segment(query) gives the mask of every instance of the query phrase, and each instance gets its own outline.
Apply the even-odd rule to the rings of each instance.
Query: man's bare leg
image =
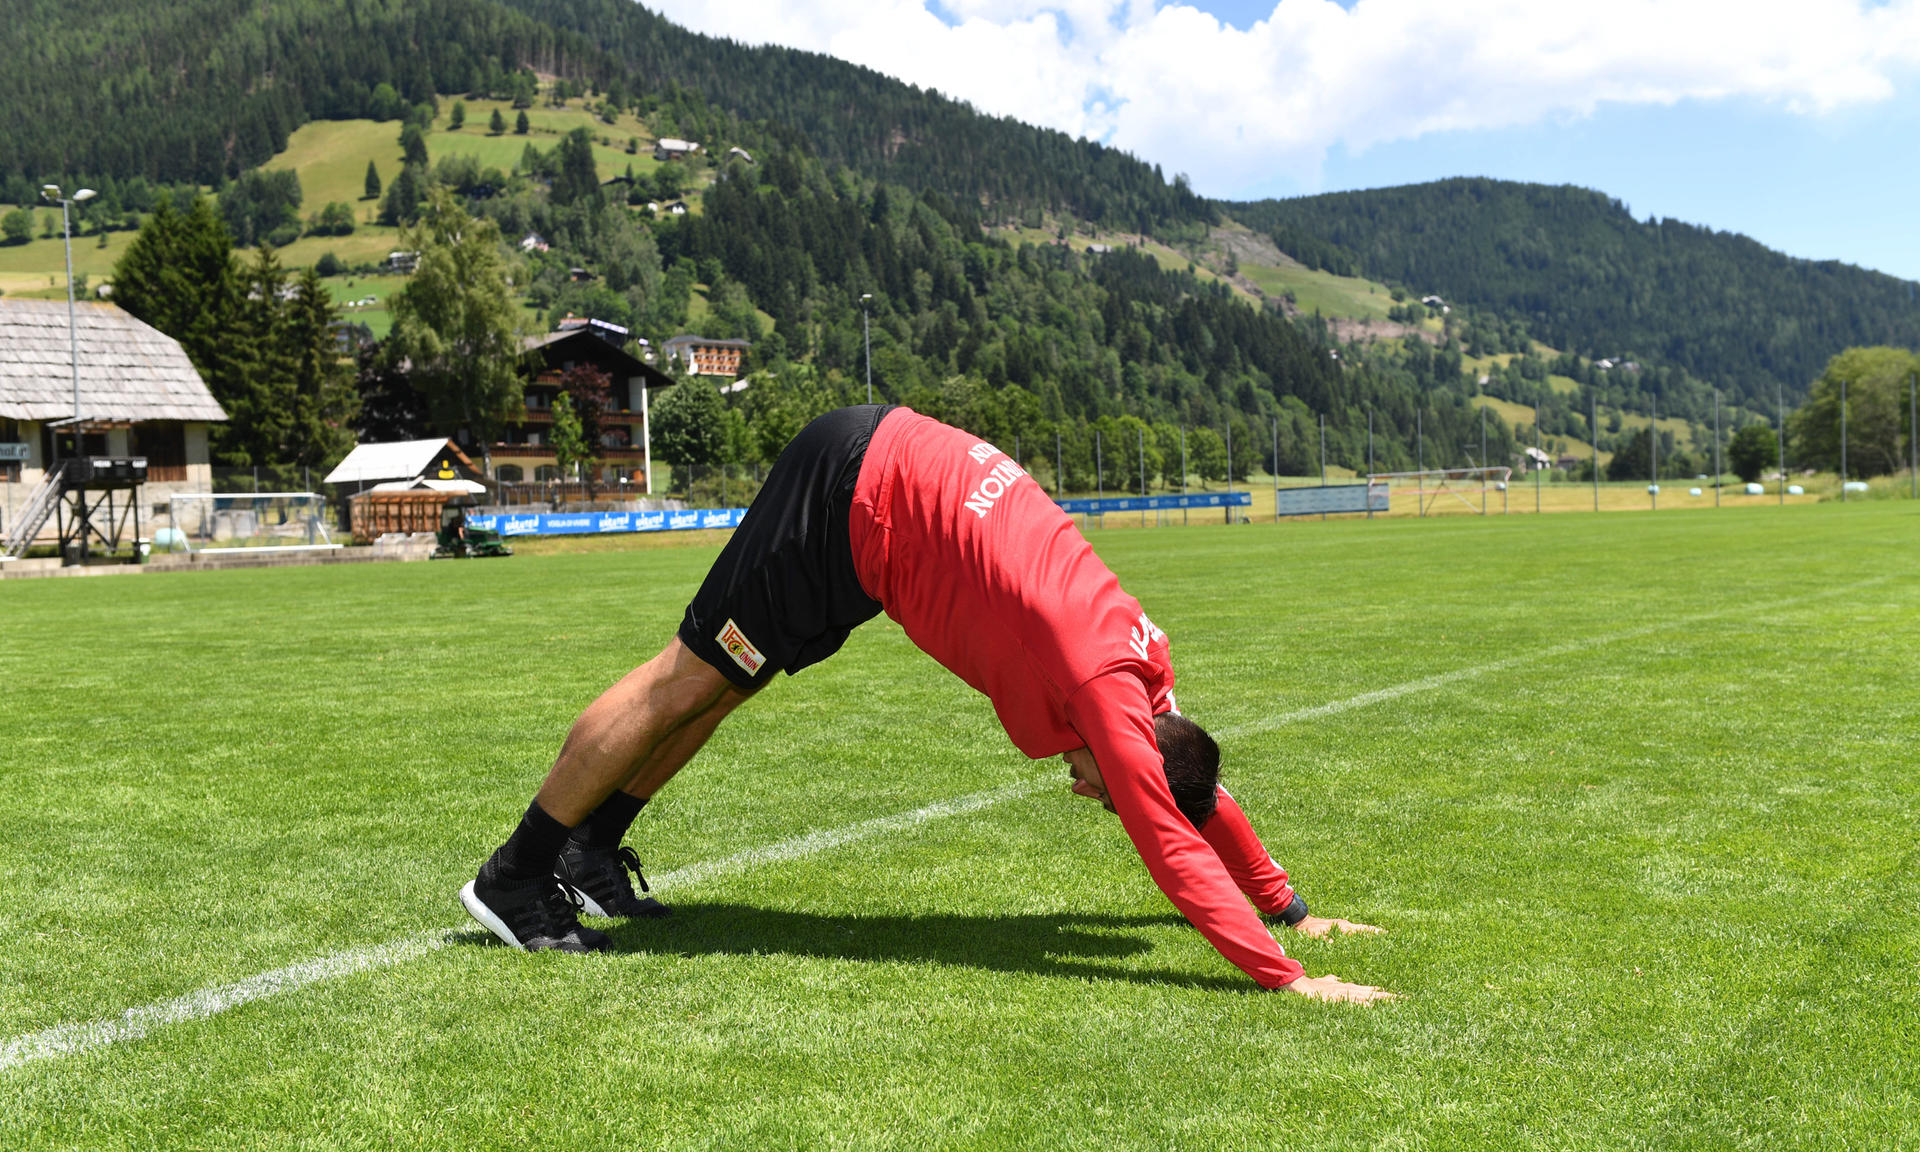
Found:
[[[621,790],[642,802],[651,799],[704,745],[725,717],[754,694],[729,685],[728,689],[706,710],[688,719],[655,748]]]
[[[610,794],[571,832],[554,865],[554,873],[587,913],[596,916],[658,918],[670,915],[670,910],[652,895],[645,882],[638,853],[621,845],[630,827],[654,792],[694,756],[728,713],[751,694],[732,688],[704,711],[688,719],[657,745],[625,787]]]
[[[617,844],[641,803],[693,756],[725,716],[749,696],[675,638],[654,658],[628,674],[594,701],[574,723],[555,763],[511,838],[492,855],[460,897],[470,913],[508,944],[531,950],[598,951],[612,946],[606,935],[578,924],[568,900],[599,914],[651,916],[667,912],[657,902],[637,899],[626,881]]]
[[[591,704],[575,722],[554,765],[535,797],[544,812],[568,827],[577,825],[613,792],[632,782],[650,781],[650,787],[627,789],[638,798],[646,799],[692,757],[722,719],[749,696],[674,637],[659,655],[626,675]]]

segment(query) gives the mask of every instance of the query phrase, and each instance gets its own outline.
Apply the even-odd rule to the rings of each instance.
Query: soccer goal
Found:
[[[155,531],[153,541],[155,552],[231,553],[236,551],[257,553],[337,549],[342,546],[331,541],[326,518],[326,496],[316,493],[185,493],[170,496],[170,524]]]
[[[1443,508],[1452,511],[1456,502],[1470,512],[1484,515],[1489,511],[1492,494],[1498,494],[1503,514],[1507,512],[1507,491],[1512,469],[1505,466],[1468,467],[1371,474],[1369,483],[1383,483],[1399,493],[1415,497],[1419,516],[1433,515]]]

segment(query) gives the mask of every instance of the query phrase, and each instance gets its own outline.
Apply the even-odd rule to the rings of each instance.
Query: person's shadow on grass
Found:
[[[1245,980],[1164,969],[1146,969],[1105,962],[1150,952],[1154,945],[1129,930],[1187,923],[1173,914],[1123,916],[1070,913],[1014,915],[839,915],[772,909],[732,903],[681,902],[669,918],[596,924],[611,935],[616,951],[629,954],[714,955],[778,954],[873,962],[933,963],[1006,972],[1243,992],[1258,990]]]

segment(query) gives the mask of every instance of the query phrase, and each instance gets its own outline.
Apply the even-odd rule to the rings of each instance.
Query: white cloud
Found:
[[[1311,187],[1329,148],[1356,150],[1436,132],[1512,127],[1590,113],[1604,104],[1638,105],[1735,99],[1764,101],[1792,113],[1819,113],[1890,98],[1897,79],[1920,62],[1920,0],[1358,0],[1346,9],[1328,0],[1279,0],[1268,17],[1241,31],[1184,2],[1157,6],[1150,0],[942,0],[943,19],[923,0],[655,0],[663,14],[691,28],[753,43],[773,42],[825,52],[970,102],[983,110],[1105,140],[1173,170],[1190,172],[1203,193],[1229,197],[1282,176]]]

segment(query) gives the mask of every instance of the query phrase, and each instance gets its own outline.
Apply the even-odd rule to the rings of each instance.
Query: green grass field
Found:
[[[1172,638],[1183,707],[1222,738],[1228,784],[1317,911],[1386,926],[1384,937],[1282,941],[1309,969],[1397,989],[1400,1002],[1363,1009],[1258,992],[1170,910],[1110,815],[1067,794],[1064,768],[1018,756],[979,699],[882,619],[858,631],[838,658],[766,690],[641,817],[634,839],[675,918],[613,927],[618,953],[587,959],[519,954],[484,942],[453,894],[515,821],[578,708],[667,637],[715,546],[522,555],[509,560],[0,583],[0,797],[9,816],[0,869],[0,1148],[60,1148],[1892,1148],[1920,1144],[1920,779],[1915,776],[1920,509],[1907,501],[1657,515],[1404,519],[1095,533],[1102,554]]]

